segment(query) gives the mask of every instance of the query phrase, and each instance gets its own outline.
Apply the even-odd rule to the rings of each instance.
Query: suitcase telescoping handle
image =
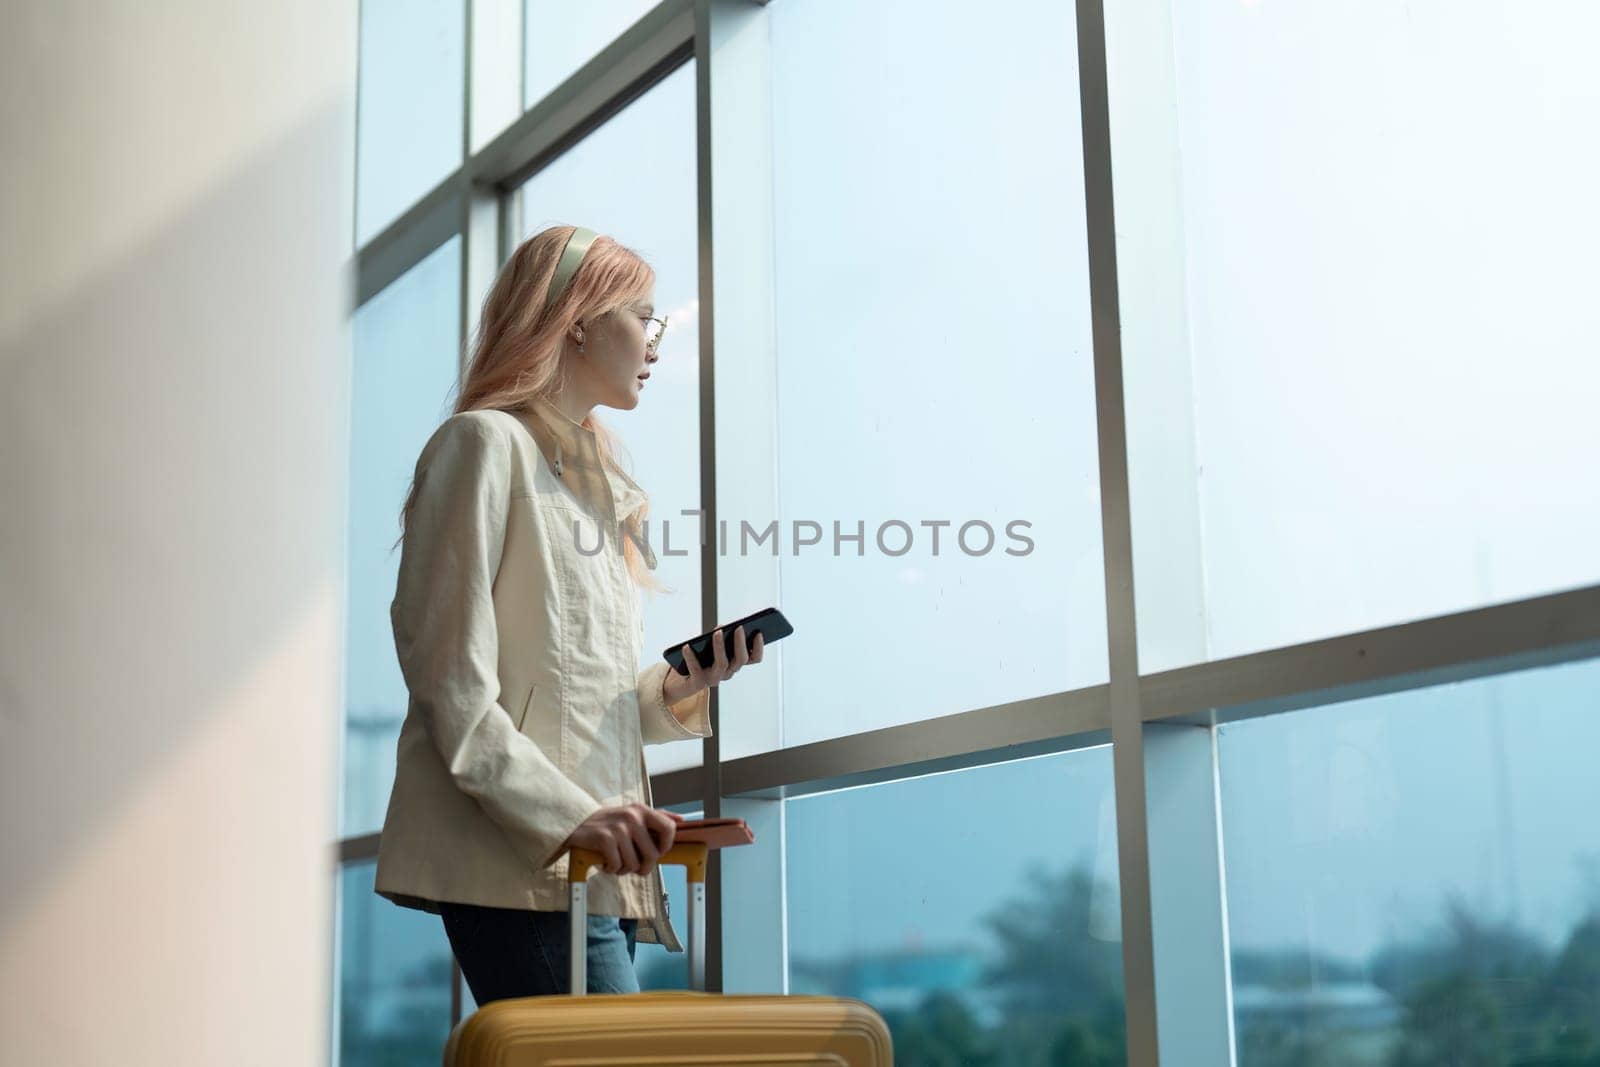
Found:
[[[703,991],[705,987],[705,878],[709,846],[704,842],[678,842],[659,857],[658,865],[680,865],[686,868],[689,893],[691,898],[688,952],[691,990]],[[587,980],[587,880],[592,869],[604,867],[604,856],[584,848],[572,848],[569,853],[570,993],[575,996],[585,995]]]

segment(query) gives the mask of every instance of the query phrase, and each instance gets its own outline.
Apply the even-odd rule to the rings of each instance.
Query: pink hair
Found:
[[[575,321],[596,319],[651,294],[656,273],[641,257],[606,235],[597,236],[566,289],[547,313],[544,306],[560,254],[576,227],[552,226],[522,242],[503,266],[483,304],[464,380],[453,413],[481,409],[513,410],[526,407],[536,396],[553,397],[560,388],[565,334]],[[591,412],[582,423],[596,434],[602,462],[620,471],[620,439]],[[649,569],[631,538],[623,537],[625,564],[636,585],[660,591],[666,588]],[[415,499],[415,484],[410,487],[400,516],[401,540]],[[648,500],[640,517],[648,516]]]

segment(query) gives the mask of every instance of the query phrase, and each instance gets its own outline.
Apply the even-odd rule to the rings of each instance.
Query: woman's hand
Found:
[[[599,809],[577,827],[563,844],[562,849],[581,847],[600,854],[604,859],[601,869],[610,874],[650,874],[661,855],[673,846],[677,824],[684,818],[677,813],[640,804]]]
[[[713,632],[712,639],[715,661],[710,667],[702,668],[688,643],[680,647],[689,673],[687,678],[673,670],[668,671],[663,689],[664,698],[669,705],[729,679],[748,663],[760,663],[763,657],[764,637],[758,631],[753,644],[748,644],[743,624],[735,629],[735,653],[733,661],[729,661],[724,647],[723,630],[719,628]]]

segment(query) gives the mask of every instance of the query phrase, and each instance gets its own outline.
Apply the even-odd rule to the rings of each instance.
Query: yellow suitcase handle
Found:
[[[686,868],[691,899],[689,961],[690,989],[705,990],[705,955],[704,934],[705,878],[709,845],[704,842],[678,842],[659,857],[658,865],[680,865]],[[586,935],[587,899],[587,883],[591,870],[604,867],[604,856],[592,850],[574,847],[569,850],[569,913],[570,951],[569,992],[575,996],[583,996],[586,990],[587,968],[586,952],[582,948]]]
[[[688,883],[704,883],[709,846],[703,842],[677,842],[659,858],[658,865],[680,865],[686,868]],[[604,867],[605,859],[599,852],[578,847],[569,849],[569,883],[586,882],[592,869]]]

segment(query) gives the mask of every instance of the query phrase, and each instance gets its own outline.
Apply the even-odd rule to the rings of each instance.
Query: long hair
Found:
[[[606,235],[597,236],[560,298],[545,312],[548,291],[562,250],[577,227],[551,226],[521,243],[501,269],[483,305],[471,347],[471,356],[452,413],[483,409],[511,411],[525,407],[537,396],[552,398],[562,387],[562,354],[567,331],[576,320],[592,320],[649,295],[655,282],[655,271],[638,255]],[[595,433],[602,463],[621,471],[619,438],[590,412],[582,423]],[[659,591],[666,588],[649,569],[631,538],[621,538],[627,570],[637,585]],[[400,514],[401,542],[415,501],[416,485],[413,479]],[[648,499],[640,518],[648,516]]]

